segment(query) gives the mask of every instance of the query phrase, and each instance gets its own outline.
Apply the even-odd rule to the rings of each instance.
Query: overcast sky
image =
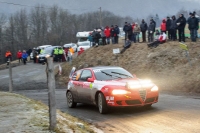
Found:
[[[123,16],[130,16],[134,18],[141,18],[146,17],[150,14],[159,14],[159,16],[164,17],[168,15],[172,15],[177,13],[176,12],[182,8],[192,11],[195,9],[199,9],[200,5],[200,0],[0,0],[0,13],[10,14],[15,12],[25,7],[10,4],[2,3],[3,2],[19,4],[23,5],[34,6],[37,4],[43,4],[47,6],[51,6],[55,4],[65,9],[67,9],[72,13],[78,14],[88,12],[94,11],[98,11],[99,9],[97,8],[102,7],[102,10],[105,10],[110,11],[118,15]],[[32,7],[26,7],[29,11]]]

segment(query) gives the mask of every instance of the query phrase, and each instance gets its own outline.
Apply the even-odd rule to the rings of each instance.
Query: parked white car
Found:
[[[77,48],[78,48],[76,44],[74,43],[70,43],[68,44],[64,44],[63,47],[67,48],[72,47],[75,52],[77,52]]]
[[[81,47],[82,48],[85,50],[90,48],[91,47],[90,44],[91,46],[89,39],[88,41],[88,37],[91,31],[85,31],[83,32],[77,32],[76,36],[78,40],[77,44],[78,46],[78,50],[79,52]]]
[[[89,41],[87,42],[82,42],[78,44],[78,50],[79,52],[82,47],[85,51],[86,50],[90,48],[92,44],[90,46],[90,42]]]

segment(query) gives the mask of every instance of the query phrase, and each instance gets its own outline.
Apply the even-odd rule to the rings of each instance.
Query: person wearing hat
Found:
[[[171,26],[171,21],[170,17],[167,17],[166,26],[167,33],[168,35],[168,39],[171,40],[171,28],[170,30]]]
[[[148,42],[153,42],[154,30],[155,25],[154,25],[153,21],[150,21],[150,23],[148,29]]]
[[[196,30],[198,29],[199,25],[198,19],[195,17],[195,14],[191,14],[191,17],[188,22],[188,27],[190,31],[191,39],[192,42],[196,42],[196,36],[197,38]]]
[[[179,17],[176,22],[177,23],[177,27],[179,36],[179,42],[185,42],[185,34],[184,30],[186,25],[186,19],[183,14],[180,14]]]
[[[175,16],[173,14],[171,21],[171,28],[170,26],[171,32],[170,31],[171,35],[171,40],[175,41],[177,38],[177,26],[176,21],[177,21]]]

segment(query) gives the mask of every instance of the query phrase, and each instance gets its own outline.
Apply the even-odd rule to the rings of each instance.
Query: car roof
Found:
[[[95,70],[100,69],[107,69],[111,68],[114,69],[120,68],[122,67],[112,66],[98,66],[94,67],[84,68],[82,69],[91,69]]]

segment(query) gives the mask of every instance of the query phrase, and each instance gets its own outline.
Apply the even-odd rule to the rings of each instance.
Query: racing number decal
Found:
[[[101,70],[99,69],[93,70],[95,72],[93,73],[101,72]]]

